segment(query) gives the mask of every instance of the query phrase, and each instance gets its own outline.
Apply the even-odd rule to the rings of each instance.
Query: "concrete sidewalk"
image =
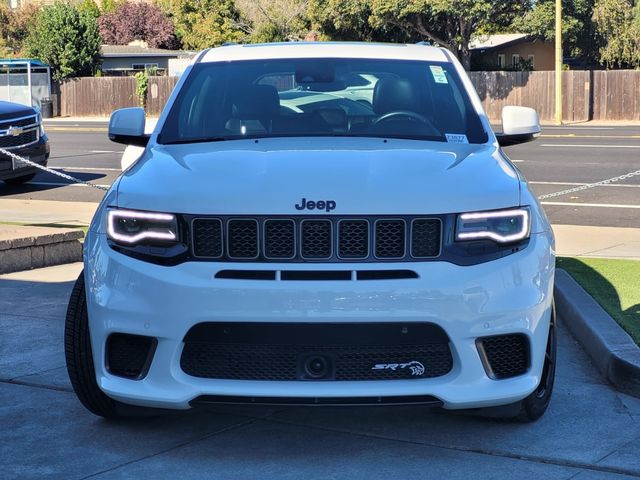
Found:
[[[640,228],[601,227],[565,225],[553,225],[556,236],[557,246],[557,255],[562,256],[573,256],[640,259]],[[0,199],[0,222],[12,222],[30,224],[59,224],[85,226],[89,224],[98,204],[86,202],[70,202],[31,200]]]

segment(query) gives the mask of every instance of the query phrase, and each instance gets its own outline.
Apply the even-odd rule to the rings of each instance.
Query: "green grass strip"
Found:
[[[640,346],[640,260],[562,257],[557,259],[557,267],[565,270],[574,278],[633,339]]]

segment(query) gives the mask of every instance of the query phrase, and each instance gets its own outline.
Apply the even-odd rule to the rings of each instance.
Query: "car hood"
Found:
[[[36,114],[33,108],[25,105],[9,102],[4,101],[0,101],[0,121],[10,119]]]
[[[156,211],[199,214],[257,215],[326,214],[326,210],[301,210],[294,208],[304,200],[316,202],[335,202],[334,214],[438,214],[519,206],[519,180],[513,166],[503,158],[496,146],[401,140],[337,138],[274,138],[177,145],[155,145],[149,148],[140,160],[124,173],[118,185],[118,207]]]

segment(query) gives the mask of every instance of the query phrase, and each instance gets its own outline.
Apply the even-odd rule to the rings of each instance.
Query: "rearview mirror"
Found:
[[[125,108],[116,110],[112,113],[109,124],[108,133],[109,139],[114,142],[129,145],[145,147],[149,140],[149,135],[145,133],[145,113],[143,108],[135,107],[133,108]]]
[[[496,133],[499,144],[503,147],[529,142],[535,140],[539,135],[541,130],[537,111],[531,108],[516,106],[505,106],[502,111],[502,133]]]

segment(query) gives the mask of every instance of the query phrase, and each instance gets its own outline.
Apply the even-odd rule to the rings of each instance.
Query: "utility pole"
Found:
[[[562,38],[562,4],[561,0],[556,0],[555,37],[555,125],[562,125],[562,69],[563,61]]]

